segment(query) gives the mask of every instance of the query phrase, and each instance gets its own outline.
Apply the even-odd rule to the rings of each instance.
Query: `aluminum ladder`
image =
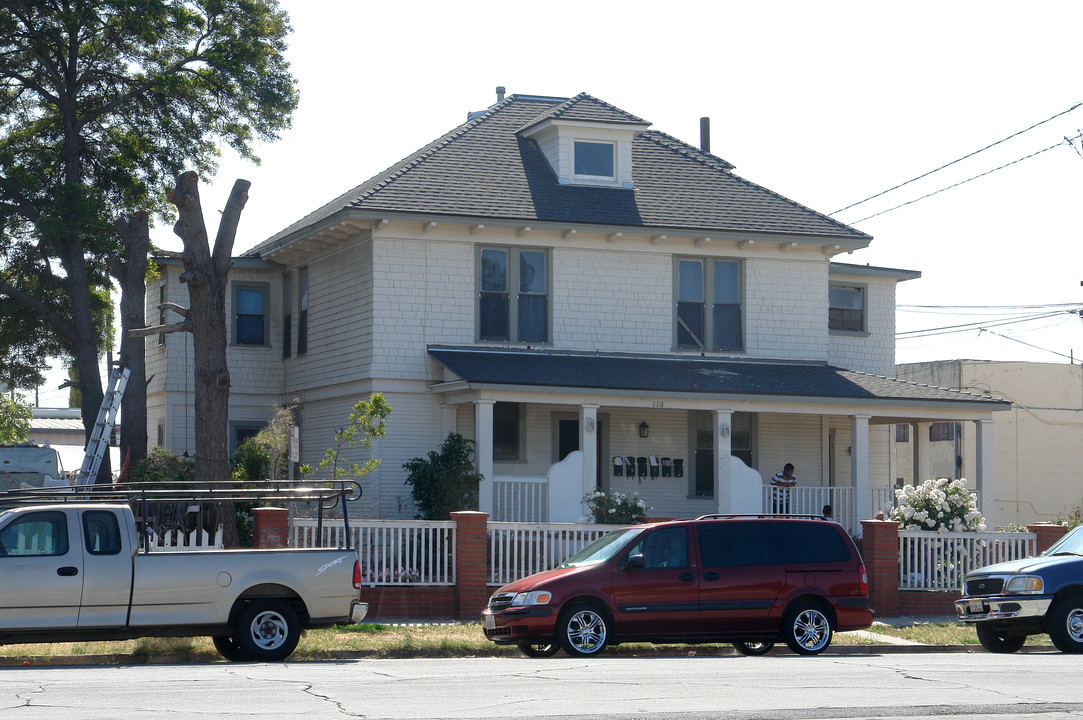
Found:
[[[105,394],[89,440],[86,446],[84,459],[75,484],[80,486],[93,484],[97,476],[104,454],[108,451],[111,432],[130,374],[130,367],[117,367],[111,371],[108,388]]]

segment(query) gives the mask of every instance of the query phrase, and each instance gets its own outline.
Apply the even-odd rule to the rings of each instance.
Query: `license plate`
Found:
[[[985,611],[985,606],[983,600],[969,600],[968,607],[969,612],[974,613],[981,613]]]
[[[485,625],[486,629],[490,630],[494,630],[496,627],[495,618],[491,615],[485,615]]]

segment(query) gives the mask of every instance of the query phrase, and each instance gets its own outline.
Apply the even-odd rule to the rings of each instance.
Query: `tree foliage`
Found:
[[[482,477],[475,469],[472,458],[473,442],[452,431],[444,440],[439,451],[430,451],[427,457],[414,457],[402,466],[409,473],[405,483],[411,486],[411,495],[418,512],[416,518],[428,520],[448,520],[451,512],[463,510],[476,510],[478,506],[478,484]]]
[[[370,457],[362,466],[352,461],[344,463],[342,453],[344,448],[371,447],[375,439],[385,435],[386,419],[392,410],[381,393],[374,393],[369,400],[360,400],[353,407],[347,418],[346,424],[335,429],[333,436],[335,445],[327,449],[324,457],[319,464],[320,469],[325,472],[331,482],[350,478],[359,479],[377,467],[380,462],[380,458]]]
[[[26,442],[32,417],[32,408],[30,404],[18,400],[0,396],[0,444],[8,445]]]
[[[94,291],[110,287],[109,261],[123,254],[111,220],[145,210],[161,216],[170,207],[160,192],[188,167],[208,176],[214,171],[222,143],[251,159],[253,142],[273,139],[288,126],[297,102],[295,83],[284,55],[289,19],[276,0],[9,0],[0,14],[0,293],[31,308],[63,338],[78,371],[88,434],[103,396],[97,361],[107,333],[94,311]]]

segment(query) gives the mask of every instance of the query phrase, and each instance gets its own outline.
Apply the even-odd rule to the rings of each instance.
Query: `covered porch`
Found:
[[[789,461],[796,465],[798,482],[786,510],[792,514],[819,514],[824,505],[832,505],[835,518],[855,534],[861,533],[861,523],[891,503],[896,482],[894,424],[974,422],[979,448],[976,483],[980,506],[990,525],[993,521],[992,412],[1010,407],[1005,401],[844,370],[821,363],[739,361],[702,358],[435,346],[428,349],[438,376],[429,388],[441,398],[443,433],[455,431],[474,439],[478,470],[484,476],[478,504],[495,519],[538,522],[573,522],[583,516],[582,496],[597,490],[637,493],[648,503],[650,517],[688,517],[711,513],[757,513],[774,511],[768,480]]]

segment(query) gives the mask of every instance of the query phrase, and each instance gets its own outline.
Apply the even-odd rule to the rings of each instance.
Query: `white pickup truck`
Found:
[[[357,552],[351,549],[214,550],[191,552],[146,552],[142,547],[132,506],[123,503],[83,502],[76,501],[21,505],[0,513],[0,644],[60,641],[125,639],[149,636],[212,636],[216,647],[227,660],[279,661],[293,653],[303,628],[361,622],[368,605],[359,601],[360,575]]]

